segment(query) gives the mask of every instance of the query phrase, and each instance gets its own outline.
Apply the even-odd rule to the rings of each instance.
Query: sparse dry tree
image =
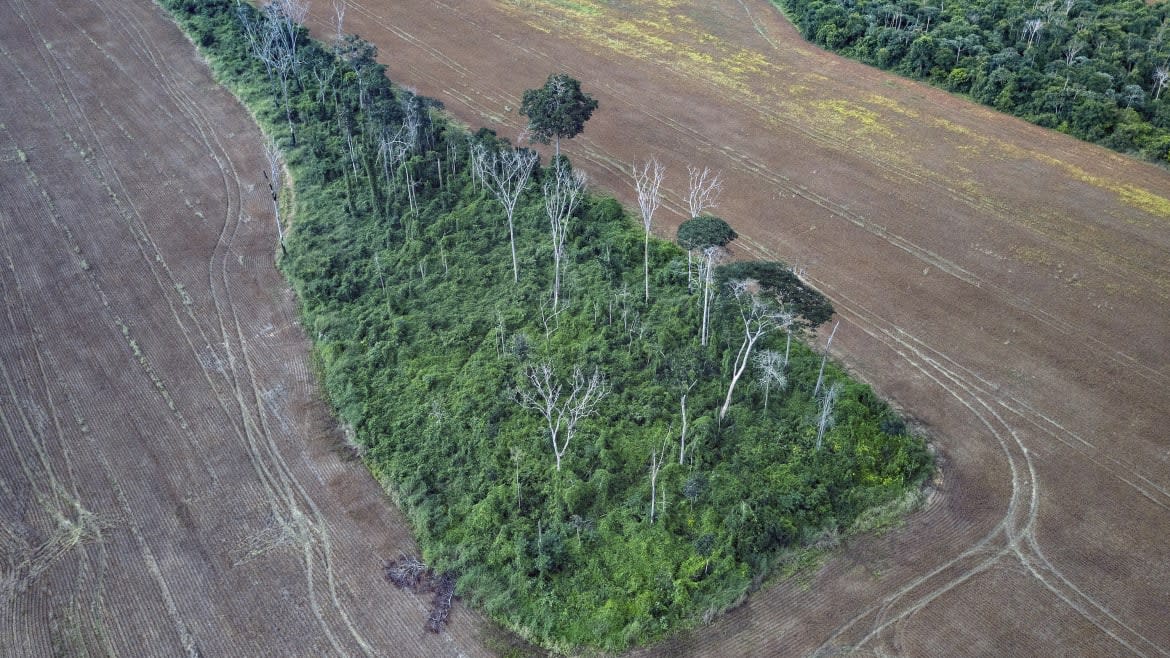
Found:
[[[731,379],[725,401],[720,410],[719,419],[724,418],[729,408],[734,390],[738,382],[750,361],[752,351],[757,342],[774,329],[783,325],[791,314],[770,304],[759,297],[759,283],[751,280],[738,280],[729,283],[729,290],[735,301],[744,326],[744,337],[734,363]]]
[[[270,137],[265,143],[265,152],[268,168],[264,173],[268,184],[274,209],[274,215],[278,238],[282,253],[286,255],[283,226],[281,222],[279,197],[283,186],[284,177],[283,172],[283,159],[282,154],[274,139]]]
[[[720,172],[712,173],[709,167],[704,167],[700,170],[697,166],[688,165],[688,193],[687,202],[688,210],[691,219],[699,217],[706,211],[715,207],[722,189],[722,180]],[[688,285],[691,280],[692,272],[693,250],[688,248]]]
[[[650,477],[651,493],[650,498],[649,521],[652,525],[655,519],[657,490],[656,483],[658,475],[665,461],[667,443],[669,436],[663,438],[661,447],[651,452]]]
[[[293,143],[296,142],[295,129],[292,121],[289,94],[290,77],[297,71],[302,63],[298,49],[301,26],[308,13],[308,2],[304,0],[273,0],[263,7],[261,20],[257,21],[245,7],[239,4],[238,13],[243,26],[248,47],[252,55],[262,61],[271,80],[274,76],[279,83],[281,98]]]
[[[764,409],[767,409],[770,389],[773,385],[782,391],[787,386],[786,365],[784,357],[778,352],[771,350],[765,350],[758,353],[754,359],[757,372],[757,381],[764,389]]]
[[[836,332],[839,326],[839,321],[834,324],[834,326],[827,341],[827,342],[820,366],[817,380],[814,389],[813,395],[815,398],[820,391],[823,384],[824,371],[830,347]]]
[[[1170,65],[1164,64],[1155,69],[1153,74],[1154,86],[1154,100],[1157,101],[1160,97],[1160,95],[1167,85],[1170,84]]]
[[[347,0],[332,0],[332,8],[334,13],[336,29],[335,39],[337,43],[341,43],[344,38],[344,19],[347,7]]]
[[[697,384],[697,380],[692,382],[685,392],[681,396],[680,400],[681,414],[681,426],[679,456],[679,463],[681,466],[684,462],[687,446],[686,440],[687,436],[688,416],[686,406],[686,398],[692,388]]]
[[[708,167],[699,168],[692,165],[687,166],[689,183],[687,205],[691,218],[699,217],[707,210],[715,207],[722,189],[722,180],[720,172],[712,173]]]
[[[532,150],[503,148],[490,153],[481,145],[472,151],[474,163],[473,175],[478,176],[504,209],[507,221],[513,268],[514,282],[518,282],[518,263],[514,233],[514,216],[519,197],[523,194],[538,159],[538,154]]]
[[[580,367],[574,367],[567,391],[548,362],[528,366],[525,370],[527,385],[518,390],[516,396],[517,401],[522,407],[538,412],[545,421],[555,458],[557,472],[561,469],[562,462],[570,443],[575,436],[580,420],[594,414],[598,404],[607,394],[604,378],[596,368],[591,376],[586,378]]]
[[[649,283],[648,250],[649,240],[651,232],[653,215],[660,206],[662,201],[660,190],[664,175],[665,169],[653,156],[639,168],[636,163],[632,167],[632,173],[644,230],[644,277],[645,301],[649,302]]]
[[[821,449],[824,435],[827,429],[831,428],[834,423],[832,411],[841,389],[841,384],[838,382],[834,382],[825,391],[821,401],[821,406],[818,415],[817,432],[815,450],[819,451]]]
[[[553,312],[558,308],[562,275],[562,263],[565,251],[565,244],[573,213],[585,189],[586,177],[583,172],[572,170],[563,159],[556,159],[551,175],[547,176],[543,184],[544,204],[550,224],[554,263],[553,304]]]
[[[711,245],[704,248],[701,255],[699,274],[702,302],[700,334],[700,344],[705,347],[708,343],[710,338],[710,313],[714,292],[714,270],[719,263],[726,259],[729,253],[725,247],[718,245]]]

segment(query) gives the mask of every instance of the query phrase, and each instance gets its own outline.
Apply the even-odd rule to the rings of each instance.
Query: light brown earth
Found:
[[[274,235],[259,132],[242,107],[216,84],[168,16],[149,1],[4,0],[0,2],[0,590],[0,656],[487,656],[491,632],[479,615],[457,605],[447,633],[437,636],[422,630],[430,598],[396,590],[382,579],[382,562],[414,547],[402,519],[360,463],[343,459],[338,431],[321,399],[290,292],[273,266]]]
[[[722,169],[728,183],[718,210],[741,234],[740,255],[783,258],[832,298],[842,320],[832,353],[921,423],[942,455],[942,472],[927,505],[900,530],[879,538],[852,539],[819,572],[768,588],[716,624],[649,650],[648,655],[824,655],[852,649],[862,655],[1156,655],[1170,653],[1170,439],[1170,311],[1170,173],[812,49],[771,6],[760,0],[601,2],[350,0],[344,28],[376,43],[393,79],[439,99],[461,120],[515,138],[524,124],[516,112],[522,89],[538,86],[551,71],[567,71],[600,100],[600,110],[567,151],[597,184],[632,202],[628,163],[655,154],[667,165],[672,199],[684,191],[686,162]],[[327,3],[318,2],[312,18],[320,35],[333,31]],[[669,236],[680,219],[677,200],[659,219],[659,232]]]

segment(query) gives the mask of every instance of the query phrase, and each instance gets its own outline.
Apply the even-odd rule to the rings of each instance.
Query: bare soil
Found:
[[[3,0],[0,4],[0,323],[0,655],[251,656],[486,656],[495,633],[478,614],[456,605],[443,635],[424,631],[430,596],[398,590],[383,580],[383,561],[415,549],[405,522],[361,464],[344,458],[340,433],[320,397],[291,293],[273,266],[275,241],[260,134],[243,108],[215,82],[166,13],[149,1]]]
[[[844,651],[878,655],[1153,655],[1170,653],[1165,601],[1170,600],[1170,447],[1165,428],[1170,426],[1170,173],[808,47],[775,9],[761,0],[610,2],[350,0],[344,29],[376,43],[393,79],[439,99],[461,120],[515,139],[524,126],[516,110],[523,89],[538,86],[551,71],[569,72],[601,101],[583,136],[562,145],[595,183],[633,205],[629,164],[654,154],[667,165],[672,202],[661,216],[658,232],[670,236],[679,221],[687,162],[722,169],[727,185],[718,210],[740,233],[740,256],[784,259],[834,300],[842,323],[832,353],[925,428],[945,460],[927,503],[899,531],[851,540],[815,573],[767,588],[736,611],[707,627],[645,651],[647,655],[824,655]],[[330,10],[320,1],[312,18],[319,35],[333,32]]]

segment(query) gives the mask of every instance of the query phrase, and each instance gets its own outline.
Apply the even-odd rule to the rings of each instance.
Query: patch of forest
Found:
[[[1166,165],[1170,156],[1170,94],[1164,93],[1170,81],[1170,3],[1136,0],[774,0],[808,40],[834,52],[957,92],[998,110],[1074,136]]]
[[[782,568],[853,527],[858,517],[914,495],[931,467],[926,447],[871,390],[795,338],[828,319],[833,309],[781,263],[718,263],[734,234],[720,219],[704,216],[683,225],[684,248],[648,236],[615,200],[583,191],[583,178],[563,157],[542,168],[536,155],[482,130],[473,134],[447,120],[436,103],[391,85],[370,44],[348,35],[326,44],[309,40],[284,1],[262,12],[233,0],[161,0],[200,48],[220,80],[239,96],[271,137],[270,158],[276,208],[295,203],[295,224],[281,234],[280,265],[296,289],[328,396],[341,420],[353,428],[353,448],[405,511],[422,548],[424,562],[459,594],[526,638],[558,650],[619,650],[710,619]],[[291,174],[295,193],[280,189],[282,160]],[[515,205],[503,202],[500,180],[511,180]]]

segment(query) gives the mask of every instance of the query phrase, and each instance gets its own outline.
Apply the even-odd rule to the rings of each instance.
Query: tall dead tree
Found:
[[[783,356],[778,352],[771,350],[765,350],[758,353],[754,360],[757,371],[757,382],[764,387],[764,409],[767,409],[770,389],[774,385],[782,391],[787,385],[786,364]]]
[[[1154,100],[1157,101],[1160,97],[1160,95],[1167,85],[1170,84],[1170,65],[1164,64],[1156,68],[1153,74],[1154,86]]]
[[[346,0],[332,0],[332,8],[334,13],[336,29],[335,39],[337,43],[341,43],[344,38],[344,19],[347,7]]]
[[[710,336],[710,313],[714,292],[714,271],[716,266],[727,257],[729,252],[726,248],[718,245],[711,245],[704,248],[701,255],[699,274],[702,302],[701,312],[700,343],[704,348],[708,344]]]
[[[553,312],[558,308],[562,275],[562,263],[565,252],[565,244],[573,213],[585,189],[586,177],[583,172],[572,170],[564,159],[557,159],[552,169],[551,175],[546,176],[543,186],[546,213],[550,223],[554,262]]]
[[[513,268],[514,282],[518,282],[518,263],[514,233],[514,214],[519,197],[523,194],[538,159],[537,152],[526,149],[517,149],[503,148],[490,153],[483,147],[472,151],[475,160],[474,171],[504,209],[507,220]]]
[[[669,437],[665,437],[660,448],[652,451],[651,455],[650,476],[651,492],[649,514],[649,521],[652,525],[655,519],[657,491],[656,486],[657,477],[663,465],[665,460],[667,441]]]
[[[752,350],[759,340],[771,331],[785,322],[789,312],[774,307],[760,298],[758,294],[758,283],[750,280],[740,280],[729,283],[730,291],[734,298],[744,326],[744,338],[735,360],[731,379],[726,397],[719,414],[720,419],[724,418],[729,408],[734,390],[750,360]]]
[[[825,349],[820,366],[817,380],[814,389],[813,395],[815,398],[820,391],[823,383],[824,370],[826,363],[830,347],[838,327],[839,327],[839,320],[834,326],[827,341]]]
[[[570,443],[575,436],[580,420],[594,414],[598,404],[607,393],[604,378],[596,368],[590,377],[586,378],[579,366],[574,368],[567,390],[556,376],[551,364],[547,362],[528,366],[525,370],[527,385],[517,391],[517,401],[522,407],[538,412],[545,421],[555,458],[557,471],[561,470],[562,461]]]
[[[824,435],[827,429],[833,426],[834,420],[832,416],[832,411],[835,403],[840,392],[841,386],[840,382],[835,382],[825,390],[824,395],[821,399],[821,407],[818,416],[817,436],[816,439],[815,450],[819,451],[821,449]]]
[[[631,167],[644,230],[644,277],[645,301],[649,302],[649,283],[648,250],[649,239],[651,232],[653,215],[660,206],[662,201],[660,191],[665,169],[653,155],[640,169],[636,164]]]
[[[681,415],[681,430],[680,437],[679,460],[681,466],[684,462],[687,445],[686,440],[687,436],[688,418],[686,406],[686,398],[692,388],[697,384],[697,380],[690,384],[686,391],[682,394],[680,399]]]
[[[699,168],[688,164],[688,194],[687,201],[688,211],[691,219],[699,217],[706,211],[715,207],[722,190],[722,183],[721,172],[712,173],[708,167]],[[688,284],[691,280],[692,256],[693,250],[688,249]]]
[[[268,184],[274,209],[274,215],[278,238],[282,254],[286,254],[283,228],[281,219],[279,198],[284,179],[282,154],[274,139],[269,138],[265,145],[265,152],[268,168],[264,173]]]
[[[289,88],[290,79],[299,69],[302,62],[299,51],[299,42],[302,24],[308,13],[309,6],[307,0],[273,0],[262,8],[262,17],[258,22],[247,9],[241,5],[238,14],[243,24],[246,39],[250,52],[264,63],[270,80],[275,77],[278,83],[292,142],[296,142],[295,129],[292,121]]]

